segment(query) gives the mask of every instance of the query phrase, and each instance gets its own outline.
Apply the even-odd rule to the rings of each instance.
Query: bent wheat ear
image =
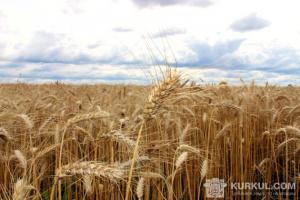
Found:
[[[292,110],[289,110],[291,111],[287,114],[290,116],[292,116],[296,113],[300,111],[300,105],[295,106]]]
[[[144,114],[146,118],[152,117],[152,116],[157,114],[162,105],[170,95],[174,93],[178,88],[181,88],[185,85],[181,83],[181,75],[175,70],[170,69],[166,71],[166,73],[164,79],[154,86],[150,93],[148,97],[148,102],[145,109],[144,110]]]
[[[54,118],[55,117],[51,116],[43,122],[39,128],[39,132],[41,132]]]
[[[77,123],[83,121],[91,119],[104,118],[106,118],[110,116],[110,114],[108,112],[104,111],[96,111],[98,112],[83,114],[79,114],[72,118],[68,120],[67,124],[69,125]]]
[[[109,165],[104,163],[99,163],[84,161],[86,162],[77,162],[62,166],[61,170],[56,170],[61,173],[57,175],[60,175],[58,176],[71,175],[91,175],[102,178],[106,178],[114,182],[115,182],[121,179],[127,171],[123,169],[117,168],[119,167]]]
[[[281,134],[285,134],[292,135],[296,137],[300,137],[300,129],[296,127],[292,126],[285,126],[287,127],[277,129],[274,135],[277,136]]]
[[[146,178],[155,179],[164,179],[162,180],[166,179],[160,174],[155,172],[150,172],[146,171],[148,172],[142,172],[140,173],[142,177]]]
[[[193,153],[197,155],[200,155],[201,151],[198,149],[189,145],[184,144],[180,145],[177,149],[177,150],[186,151]]]
[[[289,143],[293,142],[300,143],[300,139],[298,138],[290,138],[286,140],[278,145],[276,151],[277,155],[283,148],[285,148],[288,144]]]
[[[12,138],[8,132],[7,131],[7,130],[1,127],[0,128],[0,139],[1,139],[5,142],[7,142],[11,140],[12,140]]]
[[[223,135],[227,132],[225,131],[228,131],[231,126],[231,123],[227,123],[229,124],[225,124],[223,128],[216,134],[215,139],[218,139],[222,137],[223,136],[225,136]]]
[[[26,158],[20,150],[15,150],[14,152],[15,156],[19,162],[21,167],[24,169],[28,168],[27,167],[27,160]]]
[[[115,163],[114,166],[118,166],[121,169],[125,169],[129,167],[130,167],[131,163],[132,163],[132,159],[129,160],[124,162],[119,163]],[[138,156],[135,161],[137,164],[141,164],[139,163],[150,161],[150,158],[147,156]]]
[[[34,125],[33,121],[30,119],[28,115],[24,114],[23,114],[16,115],[22,119],[23,120],[25,124],[28,129],[32,129]]]
[[[176,168],[178,168],[186,161],[188,157],[188,153],[187,152],[183,152],[177,159],[175,164]]]
[[[300,137],[300,129],[296,127],[292,126],[286,126],[285,128],[286,132],[292,135],[295,135],[296,137]]]
[[[258,168],[261,169],[262,169],[263,166],[267,163],[273,160],[269,159],[271,158],[266,158],[264,159],[258,164]]]
[[[127,136],[121,131],[113,131],[113,132],[106,134],[101,135],[100,137],[110,138],[115,141],[127,145],[132,148],[134,147],[136,143],[135,141],[131,139]]]

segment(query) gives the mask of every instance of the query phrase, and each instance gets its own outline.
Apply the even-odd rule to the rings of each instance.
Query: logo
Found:
[[[209,198],[224,198],[224,189],[227,185],[224,180],[225,179],[213,178],[211,179],[207,179],[205,184],[204,185],[205,189],[206,187],[206,197]]]

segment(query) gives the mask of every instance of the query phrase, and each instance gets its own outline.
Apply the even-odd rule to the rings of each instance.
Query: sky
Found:
[[[146,84],[150,83],[159,67],[167,64],[178,68],[187,77],[197,82],[207,83],[225,81],[235,84],[239,83],[241,79],[247,82],[254,80],[258,83],[263,83],[267,82],[280,85],[295,84],[300,85],[300,2],[296,0],[275,1],[269,0],[100,0],[0,0],[0,82],[17,82],[41,83],[59,81],[69,83],[123,83]]]

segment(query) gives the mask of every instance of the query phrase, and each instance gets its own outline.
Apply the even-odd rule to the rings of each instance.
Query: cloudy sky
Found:
[[[65,82],[80,83],[96,83],[100,82],[115,83],[148,83],[151,79],[149,72],[153,72],[157,65],[163,65],[167,62],[179,68],[189,77],[197,81],[216,82],[223,80],[234,83],[238,83],[240,78],[250,82],[253,78],[260,83],[269,82],[279,84],[300,84],[300,22],[299,1],[295,0],[276,1],[271,0],[142,0],[5,0],[0,0],[0,82],[12,82],[19,81],[40,83],[58,80]]]

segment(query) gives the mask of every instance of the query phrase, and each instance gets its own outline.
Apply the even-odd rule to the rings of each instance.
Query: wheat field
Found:
[[[61,83],[34,85],[22,83],[0,85],[0,199],[20,200],[25,199],[90,199],[117,200],[140,199],[151,200],[208,199],[204,185],[207,180],[213,178],[224,179],[227,185],[225,189],[225,199],[296,199],[300,199],[300,88],[295,86],[284,87],[267,84],[258,86],[253,82],[248,84],[241,81],[240,86],[231,86],[225,82],[209,85],[198,85],[186,79],[178,71],[167,69],[161,79],[150,86],[120,85],[69,85]],[[228,184],[235,182],[263,182],[271,184],[277,182],[296,183],[295,190],[278,190],[274,198],[273,193],[266,192],[262,195],[256,195],[250,190],[248,194],[236,196]]]

